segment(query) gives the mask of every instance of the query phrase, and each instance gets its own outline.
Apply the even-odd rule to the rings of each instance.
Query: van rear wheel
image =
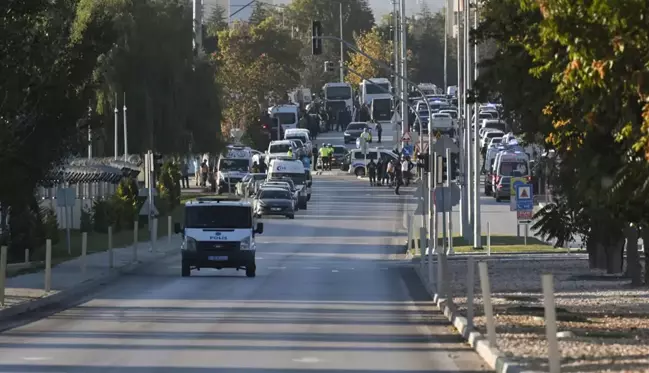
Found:
[[[364,177],[365,175],[365,169],[362,167],[357,167],[354,172],[357,177]]]

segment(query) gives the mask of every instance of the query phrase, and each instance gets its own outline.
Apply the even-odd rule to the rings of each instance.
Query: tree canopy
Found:
[[[392,42],[385,43],[380,36],[377,28],[373,28],[371,31],[363,33],[359,36],[355,37],[355,43],[357,48],[375,60],[380,61],[389,66],[393,53]],[[382,68],[374,62],[360,53],[352,52],[350,59],[346,62],[346,66],[362,76],[369,78],[390,76],[390,72]],[[349,71],[346,76],[346,81],[352,84],[352,86],[358,86],[363,79],[356,74]]]
[[[615,2],[595,2],[583,0],[547,0],[540,3],[529,0],[486,0],[481,13],[483,19],[474,37],[479,41],[494,40],[498,53],[481,64],[485,70],[477,84],[479,97],[500,96],[509,119],[516,121],[516,129],[530,141],[538,141],[556,154],[550,181],[554,202],[537,214],[536,228],[544,235],[558,239],[558,245],[575,236],[583,236],[591,257],[591,265],[614,272],[622,271],[620,250],[624,247],[624,239],[629,233],[629,224],[648,235],[649,211],[649,189],[646,182],[649,176],[647,138],[649,125],[649,112],[646,62],[649,56],[648,35],[645,19],[649,6],[643,1]],[[630,270],[637,284],[639,271]],[[629,268],[636,268],[636,263],[629,263]]]

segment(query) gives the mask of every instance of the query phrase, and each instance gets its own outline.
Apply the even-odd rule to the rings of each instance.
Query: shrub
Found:
[[[158,182],[159,200],[160,204],[159,209],[161,213],[166,213],[171,211],[180,204],[180,193],[181,195],[180,181],[181,175],[179,165],[170,160],[165,162],[162,166]]]
[[[43,227],[44,235],[46,239],[50,239],[53,245],[58,243],[60,241],[59,232],[59,227],[58,222],[57,215],[55,210],[51,208],[45,208],[41,210],[41,216]]]
[[[107,233],[109,226],[113,226],[115,230],[116,228],[115,224],[117,221],[117,215],[114,202],[114,199],[106,199],[102,200],[98,200],[93,203],[92,211],[94,230],[100,233]]]
[[[83,232],[92,232],[93,230],[93,221],[92,210],[83,209],[81,210],[80,221],[80,230]]]
[[[123,178],[119,184],[116,193],[113,197],[112,202],[116,211],[116,229],[124,228],[125,229],[129,229],[133,227],[133,222],[137,215],[139,207],[138,196],[138,191],[139,193],[137,182],[131,178]]]

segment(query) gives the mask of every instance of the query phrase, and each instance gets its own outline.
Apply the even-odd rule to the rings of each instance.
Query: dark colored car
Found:
[[[363,122],[351,122],[347,127],[344,133],[344,144],[351,143],[355,142],[357,138],[359,138],[365,129],[371,130],[367,123]]]
[[[337,166],[341,165],[342,161],[343,157],[344,158],[348,151],[346,147],[339,145],[333,145],[334,150],[332,162],[332,166]]]
[[[265,215],[280,215],[285,216],[290,219],[294,219],[295,214],[293,197],[289,191],[279,188],[269,188],[261,188],[254,201],[254,212],[256,216],[261,217]]]

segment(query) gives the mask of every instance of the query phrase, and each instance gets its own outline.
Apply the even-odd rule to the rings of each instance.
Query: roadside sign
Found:
[[[517,219],[519,224],[530,224],[533,218],[533,211],[529,210],[521,210],[517,211]]]
[[[402,136],[401,141],[404,142],[411,142],[412,138],[409,132],[407,132]]]
[[[533,189],[532,185],[528,184],[517,184],[516,187],[516,211],[532,211],[534,206],[533,199]]]
[[[413,146],[409,144],[406,145],[405,144],[402,150],[403,155],[408,156],[412,156],[413,152]]]
[[[57,207],[74,207],[76,203],[76,190],[73,188],[58,188],[56,194],[56,199]]]
[[[516,189],[518,185],[527,185],[527,178],[523,177],[511,177],[510,186],[510,211],[517,211],[516,198]]]

